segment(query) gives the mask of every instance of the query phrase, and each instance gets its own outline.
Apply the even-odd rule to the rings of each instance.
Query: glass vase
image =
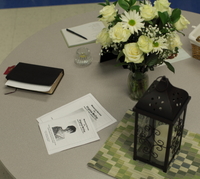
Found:
[[[140,75],[139,76],[132,72],[130,72],[128,76],[128,82],[127,80],[128,85],[128,89],[130,98],[133,100],[138,100],[142,97],[144,93],[147,89],[149,84],[148,75],[145,73],[140,73]]]

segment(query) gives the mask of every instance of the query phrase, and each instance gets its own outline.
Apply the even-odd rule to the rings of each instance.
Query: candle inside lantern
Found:
[[[165,159],[166,149],[167,144],[168,132],[169,125],[161,125],[157,127],[156,130],[158,130],[160,135],[156,135],[155,133],[154,152],[159,156],[156,159],[161,162],[164,162]]]

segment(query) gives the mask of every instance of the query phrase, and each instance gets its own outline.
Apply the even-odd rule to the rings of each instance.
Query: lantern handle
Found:
[[[165,83],[160,83],[154,84],[155,89],[160,92],[162,92],[166,90],[168,88],[169,84],[169,80],[164,76],[159,76],[156,80],[157,82],[159,78],[161,78],[160,82],[164,82]]]

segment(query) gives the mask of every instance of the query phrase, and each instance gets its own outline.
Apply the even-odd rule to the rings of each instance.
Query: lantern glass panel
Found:
[[[160,165],[164,165],[165,156],[166,150],[167,141],[168,133],[168,125],[167,124],[143,115],[139,114],[138,119],[138,124],[137,143],[137,155],[140,159],[141,158],[147,162],[154,163],[156,163]]]
[[[141,114],[138,114],[138,124],[136,124],[138,129],[137,136],[137,156],[145,162],[153,164],[155,164],[160,167],[164,166],[166,154],[166,151],[169,150],[169,157],[167,160],[169,164],[171,161],[177,153],[180,148],[184,123],[185,110],[184,110],[173,125],[172,127],[172,131],[170,144],[168,150],[167,147],[168,136],[170,124],[157,120],[154,119]]]
[[[167,145],[168,135],[169,129],[169,125],[164,123],[159,122],[156,126],[154,134],[155,134],[154,143],[154,150],[153,150],[155,158],[156,163],[163,165],[163,163],[165,160],[166,151]],[[160,163],[161,161],[162,163],[162,164]]]

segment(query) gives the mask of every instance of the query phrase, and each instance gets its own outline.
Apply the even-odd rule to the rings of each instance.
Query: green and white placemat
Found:
[[[166,174],[162,170],[142,162],[133,160],[133,152],[134,130],[134,119],[133,112],[129,110],[125,115],[111,135],[102,147],[93,158],[89,161],[88,166],[113,177],[119,179],[181,179],[200,179],[200,134],[193,133],[185,129],[184,130],[181,149],[179,153],[175,157],[170,166]]]

